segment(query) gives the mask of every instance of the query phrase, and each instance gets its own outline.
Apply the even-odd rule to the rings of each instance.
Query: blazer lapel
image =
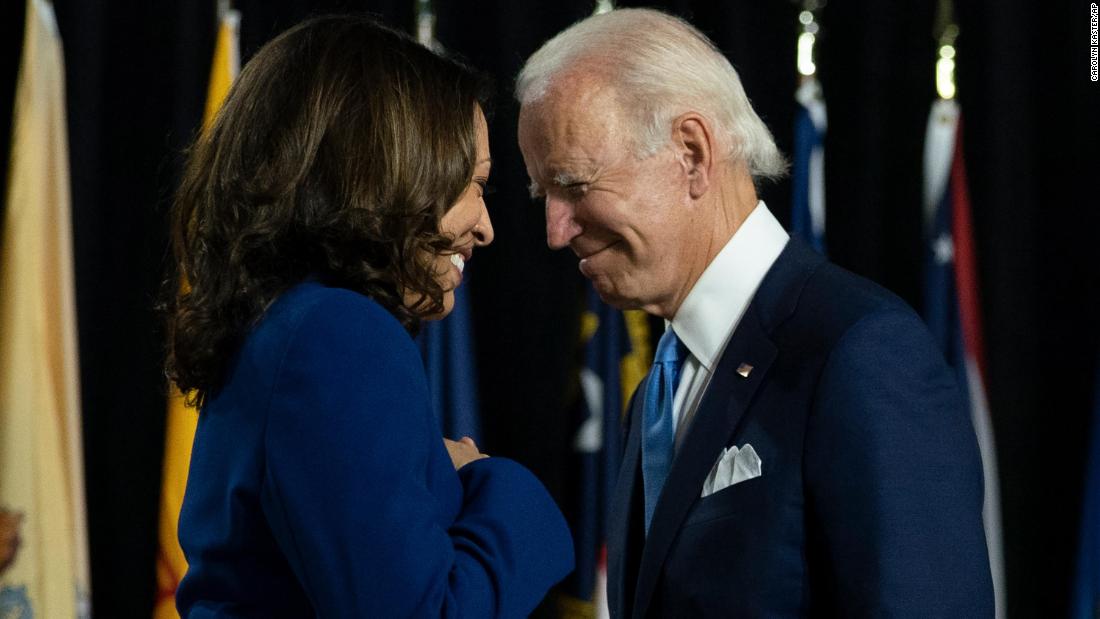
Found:
[[[644,617],[669,549],[689,509],[699,496],[705,480],[718,454],[734,431],[776,356],[776,348],[767,335],[754,308],[750,306],[731,338],[713,376],[687,435],[678,449],[657,504],[641,558],[633,608],[635,617]],[[736,371],[742,362],[754,366],[746,378]],[[625,478],[620,474],[620,485]]]
[[[705,479],[717,456],[734,433],[777,355],[777,349],[769,334],[793,313],[806,281],[826,261],[798,238],[791,238],[761,284],[725,349],[690,428],[678,450],[658,501],[638,567],[632,607],[624,615],[636,617],[645,616],[669,550],[689,509],[699,497]],[[634,550],[627,547],[637,484],[640,450],[640,398],[636,397],[632,410],[630,434],[617,485],[613,507],[614,519],[609,540],[609,596],[618,596],[618,610],[626,609],[631,591],[625,585],[625,578],[633,578],[633,559],[624,561],[624,552]],[[737,373],[742,362],[754,366],[747,377]]]

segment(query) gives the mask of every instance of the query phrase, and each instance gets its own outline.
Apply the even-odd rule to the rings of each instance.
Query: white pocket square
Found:
[[[702,491],[701,497],[706,497],[727,487],[762,475],[762,464],[761,460],[751,444],[747,444],[739,448],[735,446],[724,449],[705,480]]]

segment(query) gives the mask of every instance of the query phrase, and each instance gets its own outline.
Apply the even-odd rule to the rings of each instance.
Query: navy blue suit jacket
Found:
[[[982,522],[982,470],[974,431],[955,379],[920,320],[903,302],[884,290],[825,261],[793,238],[766,276],[726,348],[693,421],[679,447],[656,507],[648,537],[643,536],[639,438],[640,398],[633,405],[619,481],[613,498],[609,537],[609,602],[613,617],[993,617],[993,594]],[[762,475],[700,498],[704,480],[724,447],[751,444],[762,460]],[[754,366],[746,378],[735,371],[743,362]]]
[[[223,389],[205,406],[199,420],[178,531],[190,567],[177,592],[177,604],[182,617],[521,617],[530,612],[550,586],[568,573],[573,564],[571,539],[564,519],[539,481],[520,465],[502,458],[481,459],[455,472],[433,415],[421,358],[411,338],[394,318],[374,301],[353,292],[306,282],[281,295],[244,343]]]

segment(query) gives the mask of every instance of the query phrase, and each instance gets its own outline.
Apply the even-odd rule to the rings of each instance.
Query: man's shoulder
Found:
[[[891,316],[916,327],[921,324],[920,319],[908,304],[892,292],[867,278],[847,270],[819,256],[807,257],[804,253],[812,250],[794,247],[791,255],[783,256],[777,261],[778,271],[786,271],[788,275],[781,275],[778,280],[787,280],[786,289],[778,294],[786,297],[785,303],[772,302],[773,308],[780,308],[781,318],[775,321],[775,326],[789,334],[801,334],[797,337],[820,341],[826,345],[836,341],[855,325],[873,316]],[[788,261],[786,266],[778,265],[783,260]],[[793,273],[802,273],[797,278]],[[782,288],[781,281],[776,284]]]
[[[869,314],[881,312],[893,312],[914,313],[911,307],[893,292],[866,277],[856,274],[831,262],[825,261],[808,283],[807,292],[816,300],[823,304],[828,303],[837,307],[841,314],[857,320]]]

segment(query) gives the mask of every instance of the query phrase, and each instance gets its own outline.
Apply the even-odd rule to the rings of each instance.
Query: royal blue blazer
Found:
[[[542,484],[521,465],[503,458],[481,459],[455,472],[434,417],[422,362],[413,341],[395,318],[367,296],[311,282],[298,285],[280,296],[244,342],[221,390],[206,404],[199,417],[178,536],[190,566],[177,591],[177,606],[183,618],[244,617],[524,617],[573,566],[572,544],[566,523]]]
[[[643,534],[639,435],[640,397],[635,397],[609,528],[609,603],[613,617],[708,618],[868,617],[993,618],[993,593],[982,521],[983,475],[975,434],[955,377],[918,317],[894,295],[825,261],[797,239],[792,238],[761,284],[724,351],[696,415],[679,447],[655,509],[648,537]],[[762,474],[700,498],[705,479],[724,447],[751,445],[760,457]]]

